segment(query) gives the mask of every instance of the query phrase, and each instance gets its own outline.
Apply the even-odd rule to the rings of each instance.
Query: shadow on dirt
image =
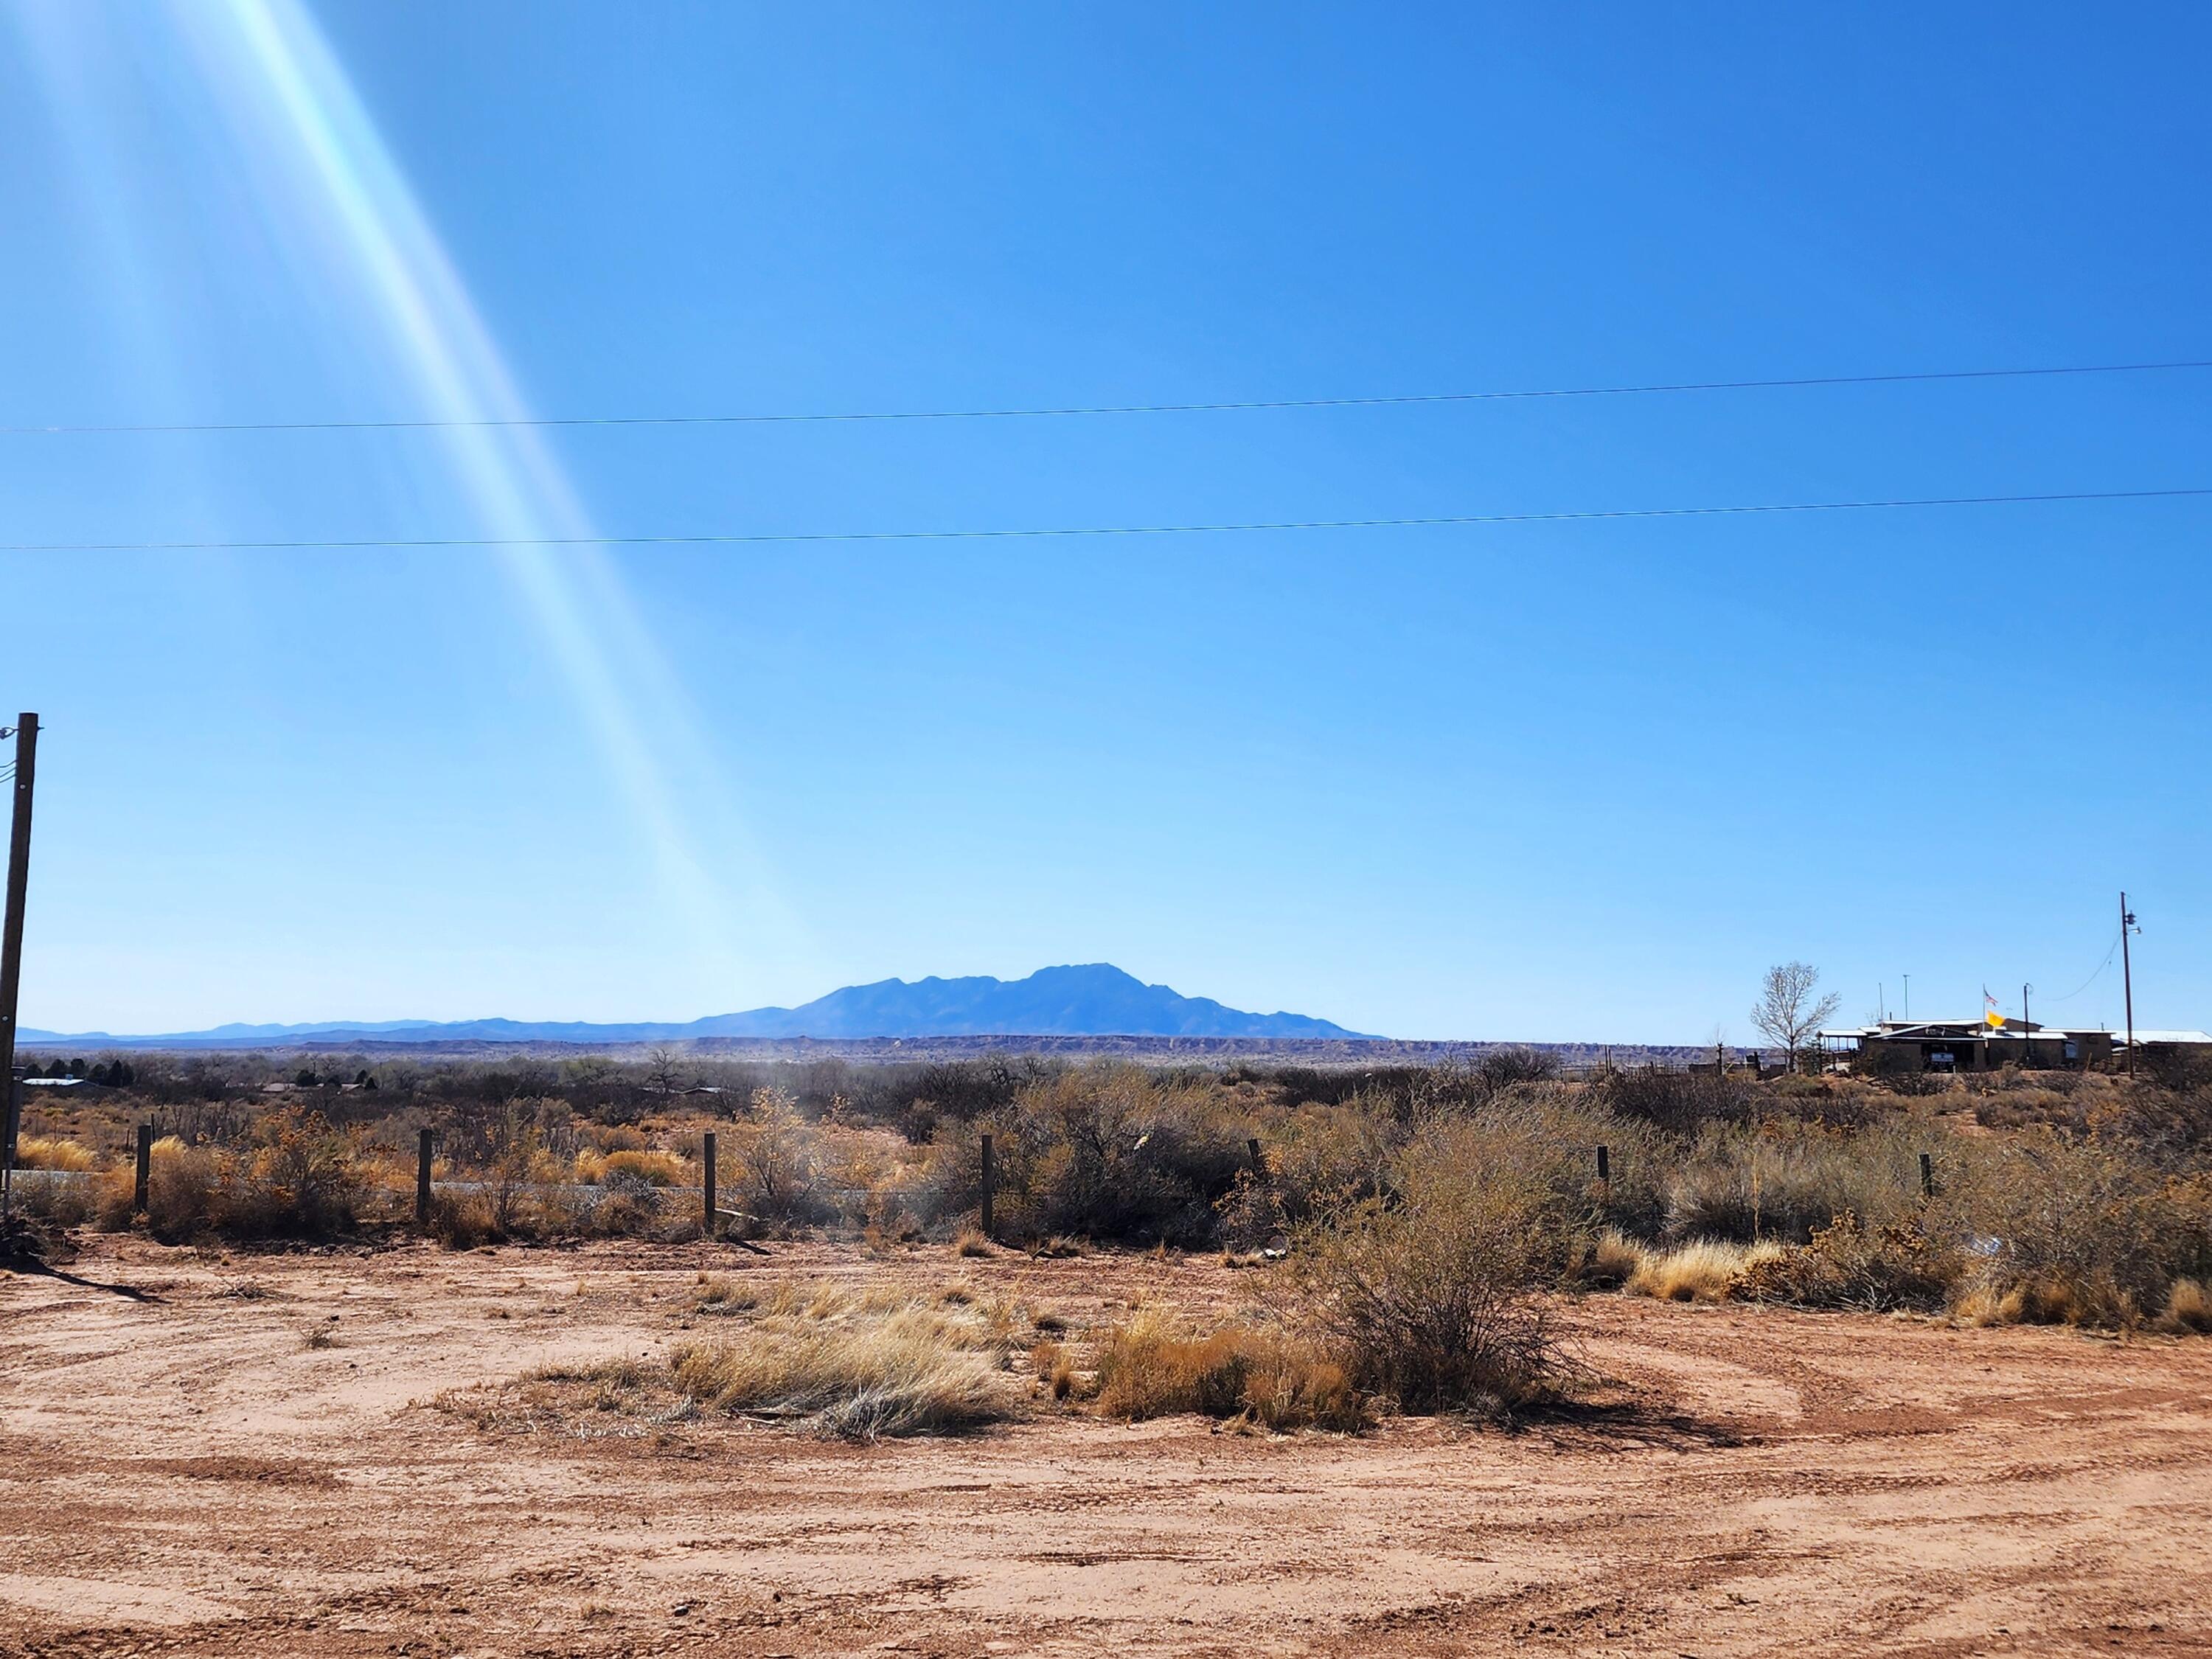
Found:
[[[1613,1395],[1610,1391],[1597,1397],[1558,1401],[1525,1409],[1516,1425],[1518,1431],[1540,1439],[1553,1450],[1593,1453],[1658,1449],[1679,1451],[1729,1449],[1756,1443],[1756,1437],[1729,1425],[1698,1417],[1670,1401]]]

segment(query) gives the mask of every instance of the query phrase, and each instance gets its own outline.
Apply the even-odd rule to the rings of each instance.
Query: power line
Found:
[[[2097,981],[2110,965],[2114,956],[2118,951],[2122,940],[2117,933],[2106,957],[2091,975],[2073,991],[2063,996],[2047,998],[2045,1001],[2060,1002],[2071,1000],[2081,994]]]
[[[1536,524],[1897,510],[1952,507],[2054,504],[2212,497],[2212,486],[2158,489],[1652,507],[1158,525],[828,532],[484,537],[317,538],[0,544],[0,551],[59,553],[193,551],[471,550],[515,547],[732,545],[1150,537],[1396,528],[1503,526]]]
[[[490,417],[460,419],[420,418],[0,425],[0,435],[94,435],[507,428],[664,427],[982,420],[1310,410],[1457,404],[2104,375],[2212,368],[2212,359],[1996,368],[1291,398],[921,410]]]

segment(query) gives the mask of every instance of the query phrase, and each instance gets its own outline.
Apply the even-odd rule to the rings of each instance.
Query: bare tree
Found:
[[[648,1054],[647,1085],[653,1091],[664,1096],[675,1094],[680,1081],[676,1052],[665,1047],[656,1047]]]
[[[1749,1014],[1756,1029],[1784,1049],[1787,1066],[1794,1072],[1801,1048],[1838,1008],[1841,998],[1833,992],[1814,1000],[1820,972],[1808,963],[1793,962],[1771,967],[1765,974],[1759,999]]]

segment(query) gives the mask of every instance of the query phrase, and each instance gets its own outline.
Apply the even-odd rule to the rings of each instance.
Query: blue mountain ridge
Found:
[[[275,1042],[291,1045],[326,1038],[336,1044],[370,1037],[386,1042],[491,1041],[612,1043],[727,1037],[887,1038],[967,1036],[1175,1036],[1270,1038],[1352,1038],[1363,1036],[1325,1020],[1285,1012],[1262,1014],[1231,1009],[1212,999],[1185,997],[1163,985],[1149,985],[1109,963],[1049,967],[1012,982],[988,975],[884,981],[842,988],[794,1008],[767,1007],[678,1023],[608,1023],[510,1020],[327,1022],[282,1024],[229,1024],[202,1030],[141,1036],[21,1030],[18,1041],[27,1045],[246,1048]]]

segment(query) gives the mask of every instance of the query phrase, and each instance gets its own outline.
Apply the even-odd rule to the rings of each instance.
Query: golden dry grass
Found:
[[[73,1139],[58,1137],[20,1136],[17,1143],[16,1168],[64,1171],[88,1171],[94,1168],[95,1158],[91,1149]]]
[[[1615,1230],[1607,1229],[1594,1242],[1577,1276],[1584,1284],[1601,1287],[1617,1287],[1627,1284],[1642,1267],[1646,1257],[1645,1249]]]
[[[667,1370],[675,1388],[707,1411],[805,1420],[820,1433],[849,1438],[948,1431],[971,1427],[1010,1416],[1018,1404],[1006,1372],[1013,1316],[1005,1304],[979,1304],[967,1294],[928,1296],[884,1289],[865,1290],[824,1282],[786,1284],[762,1301],[755,1321],[729,1339],[681,1344],[671,1354]]]
[[[602,1153],[587,1148],[577,1154],[574,1164],[576,1179],[586,1184],[601,1184],[611,1176],[627,1175],[657,1187],[684,1184],[689,1176],[688,1167],[681,1158],[669,1152],[627,1149]]]
[[[2161,1323],[2168,1329],[2177,1332],[2212,1333],[2212,1294],[2199,1279],[2185,1278],[2175,1280],[2170,1289]]]
[[[1747,1245],[1717,1240],[1697,1240],[1669,1251],[1644,1254],[1623,1285],[1628,1292],[1668,1301],[1714,1303],[1727,1300],[1742,1273],[1759,1263],[1781,1259],[1784,1248],[1769,1241]]]
[[[1127,1322],[1106,1333],[1097,1345],[1094,1407],[1103,1414],[1127,1421],[1191,1412],[1219,1419],[1243,1418],[1278,1431],[1310,1426],[1353,1432],[1364,1423],[1364,1406],[1342,1366],[1314,1345],[1279,1330],[1237,1324],[1203,1333],[1191,1330],[1164,1310],[1139,1309]],[[1045,1375],[1056,1397],[1065,1397],[1057,1364]]]

